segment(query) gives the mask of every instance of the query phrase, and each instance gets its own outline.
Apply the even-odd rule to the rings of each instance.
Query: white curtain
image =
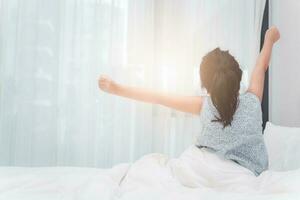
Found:
[[[187,95],[196,95],[201,93],[199,79],[199,65],[204,54],[218,46],[228,50],[237,58],[244,72],[242,88],[246,89],[249,76],[259,50],[260,30],[265,0],[242,1],[238,0],[65,0],[1,0],[0,11],[0,159],[0,165],[37,166],[70,165],[75,166],[108,167],[121,162],[133,161],[147,153],[158,152],[176,156],[186,147],[193,143],[200,129],[198,117],[176,111],[163,107],[136,102],[102,93],[97,89],[97,79],[99,74],[107,74],[120,83],[145,87]]]
[[[274,47],[270,69],[270,118],[273,123],[284,126],[295,126],[300,127],[300,81],[299,77],[300,73],[300,58],[299,54],[300,40],[300,12],[300,0],[287,0],[283,1],[277,0],[272,0],[270,3],[270,22],[279,28],[281,35],[279,42]]]

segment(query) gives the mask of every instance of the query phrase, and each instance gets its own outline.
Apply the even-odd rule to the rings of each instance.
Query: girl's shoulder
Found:
[[[251,102],[260,104],[260,100],[259,99],[254,93],[247,91],[244,93],[240,94],[239,98],[241,98],[239,99],[247,102]]]
[[[256,95],[252,93],[247,91],[246,93],[240,94],[239,99],[239,110],[248,111],[246,110],[253,112],[261,112],[261,103],[259,99]]]

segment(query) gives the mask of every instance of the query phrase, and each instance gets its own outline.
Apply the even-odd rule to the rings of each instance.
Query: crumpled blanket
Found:
[[[300,169],[286,172],[265,171],[258,177],[254,176],[252,172],[234,162],[222,159],[206,150],[191,146],[177,158],[171,158],[162,154],[152,154],[146,155],[137,161],[131,164],[127,163],[118,165],[110,169],[62,167],[33,168],[13,167],[0,167],[0,199],[10,200],[22,199],[27,200],[33,200],[37,199],[48,200],[60,199],[61,200],[82,199],[95,200],[93,199],[109,200],[113,199],[128,200],[153,199],[157,200],[164,199],[177,200],[196,199],[215,200],[223,199],[238,200],[259,199],[263,200],[268,199],[300,199]]]

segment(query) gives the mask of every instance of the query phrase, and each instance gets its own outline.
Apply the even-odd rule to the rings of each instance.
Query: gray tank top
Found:
[[[204,97],[202,110],[200,114],[200,118],[202,125],[202,129],[198,138],[196,145],[201,148],[206,148],[226,159],[231,160],[252,171],[257,176],[262,172],[268,168],[268,156],[262,133],[262,114],[260,101],[257,96],[249,92],[239,95],[239,103],[230,126],[226,126],[223,130],[223,125],[219,122],[211,122],[219,114],[212,102],[210,97]]]

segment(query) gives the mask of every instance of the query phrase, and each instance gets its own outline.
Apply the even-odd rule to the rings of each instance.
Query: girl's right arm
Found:
[[[132,99],[149,103],[158,104],[165,106],[184,112],[195,114],[199,114],[201,110],[202,104],[202,98],[199,96],[184,96],[169,94],[162,93],[147,89],[143,88],[121,85],[113,81],[109,78],[101,75],[98,82],[99,88],[106,92],[120,96]]]
[[[248,91],[254,94],[262,101],[263,91],[264,87],[264,83],[265,73],[268,68],[271,56],[273,45],[278,41],[280,37],[280,33],[276,27],[272,27],[268,29],[266,33],[263,47],[257,59],[255,68],[253,70],[251,78],[250,85]]]

